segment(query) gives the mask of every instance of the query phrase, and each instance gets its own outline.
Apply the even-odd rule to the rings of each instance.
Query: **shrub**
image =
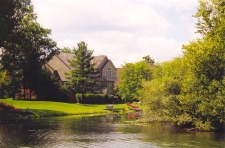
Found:
[[[113,95],[96,94],[89,94],[91,93],[84,94],[83,101],[82,98],[82,94],[78,93],[76,95],[76,100],[78,103],[91,104],[100,104],[113,103],[113,99],[114,99]]]
[[[82,94],[78,93],[75,94],[76,102],[78,103],[82,103]]]

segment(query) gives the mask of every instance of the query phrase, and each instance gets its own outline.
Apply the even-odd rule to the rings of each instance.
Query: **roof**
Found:
[[[98,56],[94,56],[94,59],[93,57],[92,63],[95,63],[95,68],[99,70],[102,70],[100,69],[104,68],[105,64],[107,63],[108,59],[105,55],[100,55]]]
[[[68,81],[65,76],[65,72],[68,72],[72,69],[60,59],[59,56],[55,55],[57,56],[55,56],[46,64],[48,68],[49,66],[50,70],[54,72],[55,71],[57,71],[59,76],[62,82],[63,81]]]
[[[55,55],[47,64],[50,69],[54,71],[54,70],[58,70],[57,71],[59,75],[61,80],[63,81],[67,81],[66,77],[65,76],[65,72],[67,72],[71,70],[71,68],[68,60],[72,60],[74,58],[74,54],[70,53],[60,53],[59,55]],[[111,63],[113,62],[107,58],[108,57],[104,55],[100,55],[98,56],[94,56],[92,63],[95,63],[95,65],[94,67],[99,70],[102,70],[108,62],[112,62]]]
[[[61,61],[69,67],[70,67],[69,64],[70,66],[69,61],[70,59],[71,61],[74,57],[74,54],[68,53],[61,53],[58,55],[56,55]]]

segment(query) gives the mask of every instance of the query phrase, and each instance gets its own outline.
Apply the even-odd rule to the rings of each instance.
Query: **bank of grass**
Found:
[[[40,116],[54,116],[69,115],[73,115],[92,114],[100,114],[109,113],[109,111],[103,109],[107,108],[106,107],[106,104],[98,104],[100,105],[94,104],[84,104],[64,103],[60,102],[42,101],[34,101],[22,100],[4,99],[0,99],[0,102],[6,103],[15,107],[19,109],[25,110],[28,109],[32,111],[33,112],[33,116],[39,117]],[[126,104],[114,104],[114,107],[117,108],[125,108],[126,111],[128,108]]]

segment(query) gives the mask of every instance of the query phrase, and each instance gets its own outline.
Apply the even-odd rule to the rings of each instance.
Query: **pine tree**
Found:
[[[82,41],[83,42],[78,43],[78,48],[76,49],[74,49],[74,56],[73,60],[70,60],[70,65],[72,68],[72,70],[70,72],[66,73],[68,79],[70,80],[68,84],[70,89],[74,92],[77,93],[81,93],[83,98],[84,93],[85,93],[92,90],[94,83],[95,85],[94,79],[92,79],[92,76],[95,72],[94,66],[95,64],[91,62],[94,57],[92,56],[93,52],[93,50],[88,50],[87,45],[86,43]]]

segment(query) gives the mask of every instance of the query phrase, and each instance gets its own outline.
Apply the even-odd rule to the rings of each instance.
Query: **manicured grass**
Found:
[[[60,102],[42,101],[34,101],[22,100],[4,99],[0,99],[0,102],[6,103],[15,107],[19,109],[27,109],[32,110],[34,115],[37,116],[52,116],[63,115],[67,115],[71,114],[72,115],[91,114],[96,114],[109,113],[109,111],[103,109],[107,108],[106,107],[106,104],[97,105],[95,104],[90,104],[82,105],[84,104],[65,103]],[[114,104],[114,108],[124,108],[127,110],[128,108],[126,104]]]

